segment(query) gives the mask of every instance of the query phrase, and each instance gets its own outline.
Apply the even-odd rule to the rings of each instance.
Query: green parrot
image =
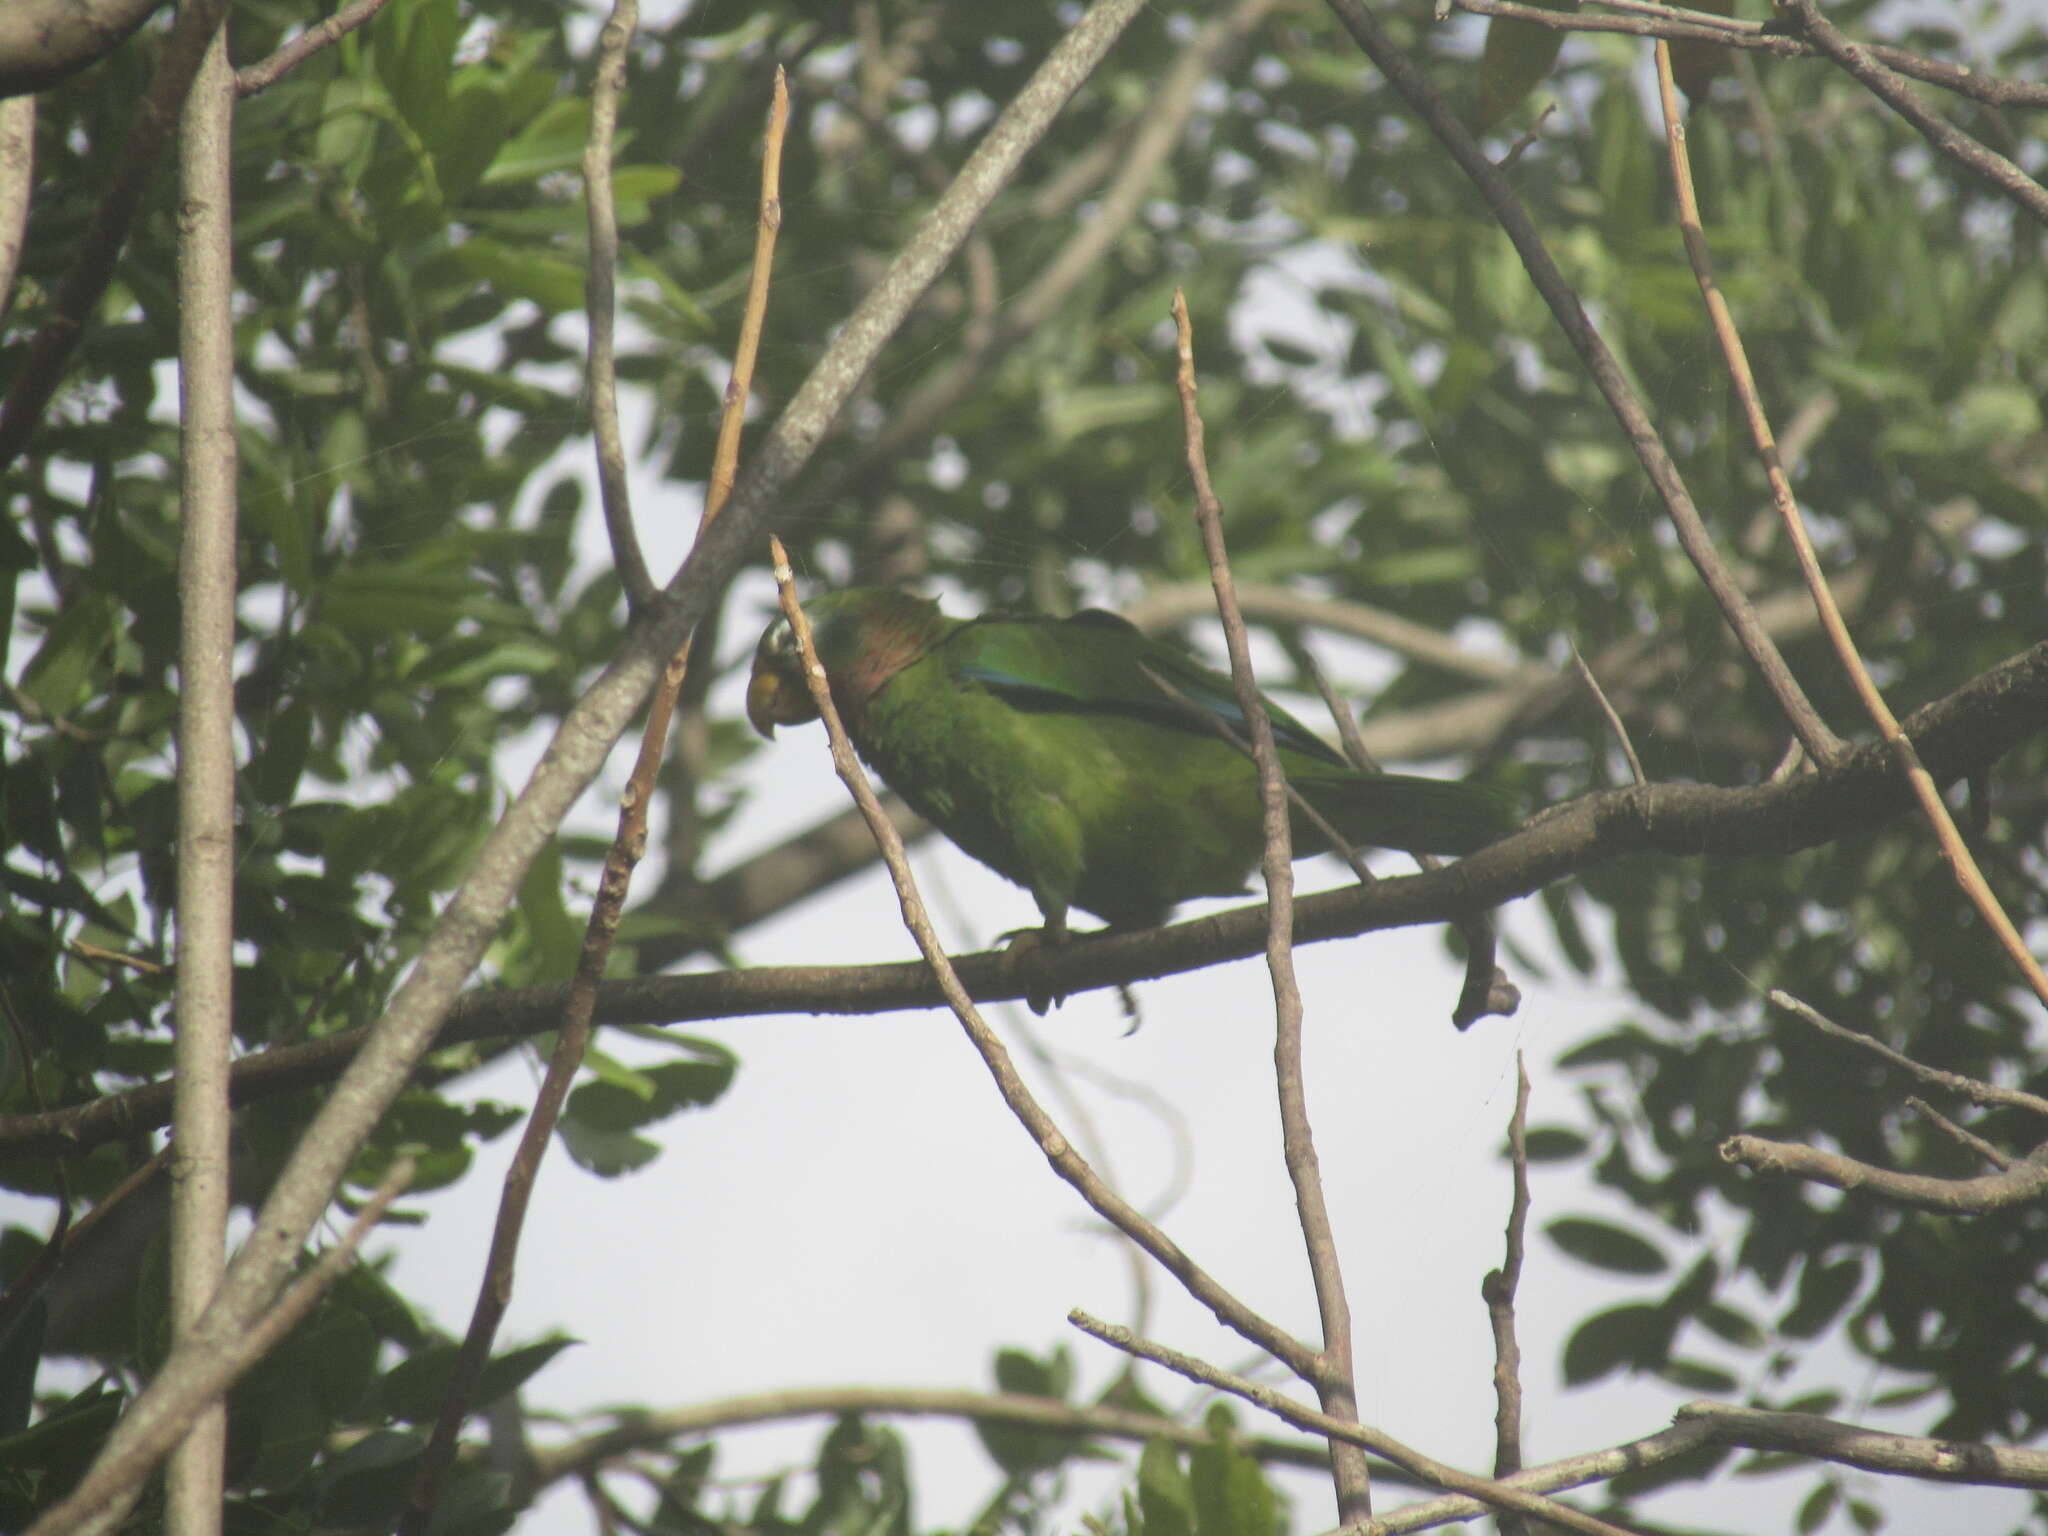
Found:
[[[858,753],[906,802],[971,855],[1030,892],[1044,917],[1046,942],[1062,939],[1069,907],[1080,907],[1119,929],[1159,924],[1185,898],[1242,895],[1264,848],[1255,764],[1200,716],[1211,713],[1247,740],[1231,681],[1106,611],[1091,610],[1063,620],[1031,616],[947,617],[934,602],[884,588],[854,588],[821,595],[804,604],[837,710]],[[1352,845],[1446,854],[1466,854],[1512,831],[1517,821],[1506,798],[1480,786],[1420,777],[1361,773],[1270,699],[1265,704],[1288,782]],[[778,616],[760,638],[747,693],[748,717],[760,733],[817,718],[788,620]],[[1296,809],[1291,826],[1296,856],[1331,850],[1327,837]]]

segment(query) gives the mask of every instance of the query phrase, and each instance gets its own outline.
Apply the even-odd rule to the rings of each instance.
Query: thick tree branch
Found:
[[[832,341],[769,433],[726,510],[613,660],[565,716],[531,778],[484,844],[381,1019],[288,1160],[191,1342],[174,1350],[148,1388],[135,1399],[76,1488],[31,1528],[33,1536],[109,1529],[116,1514],[106,1501],[127,1467],[160,1461],[195,1412],[233,1380],[212,1366],[254,1327],[289,1277],[305,1241],[354,1154],[404,1086],[512,903],[528,868],[597,771],[663,666],[743,559],[754,551],[765,514],[805,464],[862,376],[1016,167],[1140,9],[1143,0],[1095,0],[996,119],[950,189]],[[197,0],[178,25],[204,12]],[[0,437],[11,413],[0,407]]]
[[[1881,743],[1853,747],[1834,771],[1739,788],[1678,784],[1601,791],[1552,808],[1519,833],[1445,869],[1307,896],[1297,901],[1297,942],[1319,942],[1402,926],[1445,922],[1475,904],[1494,906],[1616,858],[1645,853],[1730,857],[1789,853],[1865,833],[1911,806]],[[599,1021],[660,1024],[791,1012],[851,1016],[940,1005],[942,999],[921,962],[853,967],[767,967],[606,983],[599,992]],[[2022,742],[2048,733],[2048,643],[2043,641],[1904,721],[1932,772],[1944,783],[1981,771]],[[1252,905],[1158,929],[1088,938],[1037,960],[1046,978],[1068,993],[1171,975],[1258,954],[1265,938],[1264,908]],[[0,1116],[0,1155],[36,1155],[84,1148],[166,1122],[169,1085],[158,1083],[48,1113]],[[367,1042],[369,1031],[357,1030],[255,1054],[235,1063],[236,1102],[334,1080]],[[453,1009],[432,1044],[537,1033],[556,1027],[564,987],[472,992]],[[990,954],[956,959],[962,980],[979,1002],[1021,998],[1026,987],[1006,957]]]
[[[234,668],[238,448],[233,394],[235,353],[231,172],[235,94],[225,25],[216,32],[185,102],[179,147],[180,615],[178,674],[175,1043],[175,1127],[171,1148],[170,1317],[173,1343],[191,1336],[224,1271],[230,1196],[229,1070],[233,1046],[235,831],[236,782]],[[167,1469],[165,1523],[170,1536],[217,1536],[221,1526],[227,1422],[224,1405],[217,1402],[196,1417]]]
[[[111,53],[164,4],[164,0],[11,0],[0,8],[0,97],[23,96],[48,88]]]

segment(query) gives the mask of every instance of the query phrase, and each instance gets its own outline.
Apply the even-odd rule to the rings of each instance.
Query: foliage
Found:
[[[782,535],[817,579],[920,577],[971,601],[1066,610],[1207,577],[1190,525],[1164,315],[1176,284],[1205,326],[1202,399],[1238,577],[1356,602],[1543,664],[1606,656],[1651,778],[1744,784],[1770,772],[1785,732],[1667,530],[1606,410],[1466,184],[1320,7],[1274,7],[1212,85],[1128,222],[1043,321],[1012,335],[965,262],[920,307],[789,501]],[[240,108],[234,152],[241,475],[236,1040],[251,1052],[372,1022],[508,795],[498,746],[555,720],[623,634],[619,583],[577,557],[584,493],[556,455],[581,438],[582,154],[591,20],[534,0],[400,0]],[[1549,1227],[1559,1250],[1630,1282],[1635,1298],[1584,1319],[1564,1363],[1577,1383],[1631,1370],[1729,1393],[1731,1353],[1764,1399],[1818,1339],[1843,1344],[1923,1397],[1931,1432],[2024,1441],[2045,1429],[2040,1208],[1959,1221],[1740,1174],[1715,1155],[1725,1133],[1761,1128],[1928,1173],[1968,1172],[1968,1154],[1897,1110],[1893,1077],[1760,1013],[1761,990],[1780,986],[1932,1066],[2048,1092],[2032,1011],[1918,831],[1891,826],[1789,858],[1613,863],[1545,899],[1565,954],[1623,976],[1634,1004],[1569,1047],[1585,1114],[1531,1137],[1627,1203],[1631,1225],[1572,1216]],[[1744,55],[1705,88],[1688,124],[1710,242],[1855,634],[1902,714],[2048,633],[2048,270],[2013,212],[1824,64]],[[0,1113],[82,1102],[168,1070],[177,683],[174,182],[159,175],[61,396],[8,483],[0,543],[0,979]],[[775,60],[796,79],[779,274],[757,390],[770,414],[1069,18],[1064,8],[700,0],[638,38],[620,140],[625,382],[655,406],[642,454],[691,495],[701,489],[754,230],[753,128]],[[1698,307],[1630,40],[1575,38],[1540,91],[1560,103],[1512,171],[1561,264],[1644,395],[1745,583],[1765,602],[1798,586]],[[448,1349],[372,1267],[360,1267],[234,1395],[230,1460],[236,1528],[383,1520],[405,1488]],[[62,1487],[163,1348],[159,1262],[151,1245],[101,1248],[129,1279],[96,1315],[56,1329],[32,1306],[0,1338],[0,1527]],[[1001,293],[1015,295],[1092,219],[1210,6],[1159,4],[1121,43],[983,223]],[[40,101],[37,192],[20,289],[0,326],[0,377],[16,365],[115,165],[160,37],[150,31]],[[703,1502],[710,1447],[671,1451],[649,1530],[911,1531],[913,1477],[893,1431],[849,1418],[826,1435],[800,1515],[774,1486],[748,1511]],[[564,1121],[565,1151],[601,1177],[643,1165],[649,1124],[717,1101],[736,1065],[711,1043],[645,1030],[677,1053],[654,1068],[594,1057]],[[1144,1533],[1278,1530],[1265,1477],[1219,1423],[1209,1450],[1147,1446],[1109,1527]],[[676,898],[746,780],[747,737],[715,721],[677,784],[675,863],[629,934],[652,953],[721,943],[718,925]],[[460,1076],[503,1045],[444,1048],[349,1173],[360,1193],[403,1153],[447,1183],[516,1112],[463,1096]],[[1970,797],[1980,859],[2022,928],[2048,916],[2048,748],[2038,736]],[[505,987],[560,980],[573,968],[592,849],[572,838],[533,871],[481,979]],[[1533,708],[1508,731],[1456,744],[1552,803],[1612,781],[1618,766],[1593,712]],[[2020,75],[2044,37],[1984,10],[1919,26],[1902,44]],[[238,1114],[237,1200],[257,1198],[308,1112],[303,1094],[254,1102]],[[1443,90],[1476,114],[1478,33],[1428,25],[1421,5],[1384,9]],[[465,1460],[439,1530],[503,1530],[535,1489]],[[0,1184],[38,1202],[0,1241],[0,1273],[21,1275],[50,1227],[51,1160],[0,1157]],[[1860,713],[1810,623],[1780,639],[1823,714],[1845,731]],[[1040,1434],[985,1432],[1000,1479],[1027,1485],[1086,1448]],[[1470,680],[1405,660],[1368,718],[1456,701]],[[150,1150],[124,1140],[64,1161],[72,1198],[103,1200]],[[235,8],[235,57],[257,59],[319,7],[269,0]],[[2038,157],[2036,125],[1945,100],[1965,129]],[[501,1353],[491,1394],[519,1390],[566,1340]],[[91,1384],[32,1400],[43,1355],[93,1360]],[[903,414],[966,356],[983,367],[932,420]],[[2002,1112],[1979,1127],[2006,1146],[2032,1139]],[[1063,1397],[1072,1383],[1048,1366],[1028,1391]],[[1276,627],[1297,657],[1312,629]]]

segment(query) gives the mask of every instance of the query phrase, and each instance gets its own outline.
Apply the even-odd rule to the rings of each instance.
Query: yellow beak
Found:
[[[771,668],[756,667],[750,679],[746,697],[747,717],[760,735],[772,739],[776,726],[803,723],[818,717],[808,689],[800,679]]]

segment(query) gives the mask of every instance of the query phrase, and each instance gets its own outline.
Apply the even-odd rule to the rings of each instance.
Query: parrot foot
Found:
[[[1049,923],[1042,927],[1012,930],[998,936],[1007,967],[1024,973],[1020,978],[1026,1003],[1035,1015],[1042,1017],[1053,1007],[1063,1003],[1067,995],[1042,975],[1029,974],[1041,970],[1045,952],[1064,946],[1068,938],[1066,927]]]

